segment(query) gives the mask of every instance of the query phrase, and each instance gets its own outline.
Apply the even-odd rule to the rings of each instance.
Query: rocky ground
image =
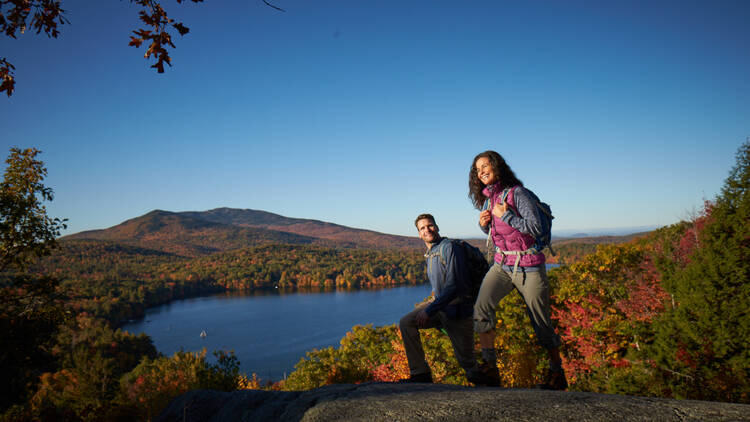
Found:
[[[476,388],[437,384],[410,384],[366,383],[357,385],[345,384],[328,386],[309,391],[291,392],[248,390],[227,393],[212,391],[191,391],[175,399],[156,420],[164,422],[217,421],[368,421],[547,421],[551,420],[590,421],[750,421],[750,405],[726,403],[651,398],[578,392],[566,392],[520,389]]]

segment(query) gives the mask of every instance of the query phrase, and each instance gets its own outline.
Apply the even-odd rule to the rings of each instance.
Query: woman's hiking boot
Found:
[[[425,373],[411,375],[409,378],[402,379],[397,382],[400,383],[433,383],[432,377],[430,372]]]
[[[538,388],[548,390],[567,390],[568,385],[564,371],[561,367],[559,370],[555,370],[549,369],[546,374],[544,382],[535,386]]]
[[[500,380],[498,368],[495,364],[482,363],[481,365],[478,365],[467,371],[467,379],[476,386],[500,387]]]

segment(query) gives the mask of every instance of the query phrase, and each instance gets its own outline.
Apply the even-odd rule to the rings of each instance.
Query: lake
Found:
[[[291,373],[296,363],[310,350],[338,345],[342,337],[355,325],[372,324],[376,326],[397,324],[400,318],[430,294],[430,284],[426,283],[421,285],[365,290],[357,290],[270,292],[265,291],[242,294],[234,292],[177,301],[147,310],[143,319],[123,325],[122,329],[137,334],[143,332],[151,337],[157,349],[165,355],[171,355],[180,350],[199,351],[206,348],[210,357],[213,350],[233,350],[240,361],[241,371],[247,374],[257,373],[262,379],[278,381]],[[548,269],[559,265],[547,264]],[[204,330],[207,336],[200,337]]]
[[[145,333],[152,338],[157,349],[166,356],[180,350],[197,351],[207,348],[209,356],[213,350],[233,350],[240,361],[241,371],[249,374],[256,373],[263,379],[280,380],[293,371],[294,365],[312,349],[338,345],[342,337],[355,325],[372,324],[376,326],[397,324],[399,319],[431,293],[428,284],[370,290],[245,294],[232,293],[182,300],[147,310],[143,319],[123,326],[123,330],[133,333]],[[201,338],[202,330],[207,334]]]

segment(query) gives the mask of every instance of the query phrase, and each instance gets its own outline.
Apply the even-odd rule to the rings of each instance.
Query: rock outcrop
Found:
[[[410,384],[366,383],[357,385],[345,384],[328,386],[309,391],[291,392],[249,390],[231,392],[193,391],[176,398],[161,414],[157,420],[163,422],[218,421],[303,421],[307,422],[352,421],[531,421],[566,420],[585,421],[623,420],[656,421],[750,421],[750,405],[684,400],[677,400],[578,392],[566,392],[520,389],[476,388],[437,384]]]

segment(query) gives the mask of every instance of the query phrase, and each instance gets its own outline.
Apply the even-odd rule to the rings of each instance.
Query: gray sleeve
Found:
[[[542,235],[542,229],[541,218],[539,214],[539,210],[533,197],[524,187],[519,187],[514,190],[514,201],[518,214],[509,208],[502,217],[501,220],[523,233],[536,237]]]

